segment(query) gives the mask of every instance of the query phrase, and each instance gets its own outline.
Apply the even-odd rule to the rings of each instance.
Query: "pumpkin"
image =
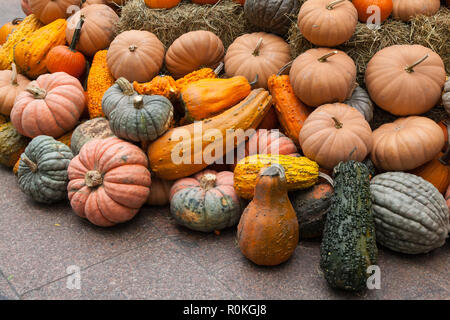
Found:
[[[69,47],[65,46],[57,46],[52,48],[48,53],[46,59],[46,64],[47,68],[51,73],[60,72],[65,72],[70,75],[79,78],[84,74],[86,66],[86,60],[83,54],[75,50],[77,44],[81,33],[81,29],[84,22],[83,16],[79,21],[73,38],[71,43]]]
[[[45,74],[39,77],[36,81],[32,81],[26,89],[17,96],[10,116],[11,121],[19,133],[32,138],[41,135],[47,135],[55,137],[59,137],[71,130],[75,127],[83,111],[85,104],[85,97],[83,89],[79,81],[75,78],[63,72],[59,72],[51,74]]]
[[[119,106],[131,102],[136,93],[133,88],[133,87],[127,79],[123,78],[118,78],[115,82],[111,87],[107,89],[103,96],[102,101],[102,109],[104,114],[107,119],[110,119],[110,115],[113,110]]]
[[[327,169],[331,169],[341,161],[347,161],[351,159],[359,161],[363,161],[372,149],[372,131],[369,124],[360,112],[353,108],[344,104],[337,103],[335,104],[326,104],[316,109],[308,118],[305,122],[300,132],[299,139],[300,144],[305,156],[315,161],[322,167]]]
[[[444,85],[444,88],[442,96],[442,104],[444,107],[448,115],[449,114],[450,116],[450,79],[447,79]]]
[[[275,164],[262,170],[258,177],[255,189],[255,195],[253,199],[244,211],[239,222],[237,230],[237,241],[240,249],[244,256],[253,262],[258,265],[272,266],[280,264],[289,259],[297,246],[299,238],[299,229],[297,217],[288,197],[284,169],[279,165]]]
[[[139,94],[148,95],[159,95],[163,96],[172,101],[178,98],[179,92],[175,80],[170,76],[160,75],[155,77],[149,82],[144,83],[140,83],[136,81],[133,82],[133,87],[135,91]]]
[[[441,128],[444,134],[444,146],[442,150],[442,151],[446,151],[449,145],[450,126],[450,119],[445,119],[441,121],[438,124]]]
[[[235,39],[228,49],[224,59],[225,67],[225,72],[228,77],[238,76],[242,76],[246,77],[248,81],[253,81],[258,75],[258,81],[255,88],[267,88],[267,82],[270,76],[277,73],[283,66],[291,60],[289,45],[280,37],[272,34],[261,32],[256,33],[245,34]]]
[[[251,199],[253,198],[258,175],[261,169],[275,163],[281,165],[285,172],[287,186],[288,190],[293,190],[309,188],[318,181],[319,171],[319,167],[317,163],[305,157],[296,157],[284,155],[260,154],[254,154],[256,155],[249,156],[239,161],[234,170],[234,187],[239,196],[245,199]]]
[[[24,151],[30,140],[19,133],[15,128],[11,122],[7,122],[0,125],[0,164],[7,167],[13,167],[15,163],[19,160],[20,156]]]
[[[193,71],[198,69],[203,66],[214,68],[218,66],[223,59],[224,55],[224,47],[220,38],[213,33],[209,31],[198,30],[185,33],[174,41],[167,51],[165,62],[167,68],[173,77],[177,79],[182,77]]]
[[[360,112],[364,117],[366,121],[371,122],[373,118],[374,105],[369,96],[367,92],[362,87],[357,86],[353,92],[351,97],[344,102],[344,103],[354,108]]]
[[[388,172],[375,176],[371,181],[370,186],[373,204],[373,213],[375,221],[377,241],[382,245],[394,251],[409,254],[417,254],[426,253],[444,245],[448,233],[449,219],[449,210],[441,193],[429,182],[415,175],[402,172]]]
[[[269,77],[268,83],[268,87],[273,99],[274,106],[276,111],[276,114],[285,134],[295,143],[299,145],[298,141],[299,133],[311,111],[308,107],[303,104],[295,95],[288,75],[273,75]]]
[[[204,120],[200,122],[171,129],[149,146],[147,153],[149,157],[151,170],[159,177],[168,180],[173,180],[189,176],[202,170],[220,158],[237,145],[235,135],[226,134],[228,129],[234,128],[235,132],[244,131],[256,128],[262,120],[270,108],[272,102],[271,97],[268,92],[262,89],[255,89],[250,93],[248,97],[235,106],[214,117]],[[198,134],[198,129],[201,125],[202,130],[202,134]],[[213,136],[210,132],[214,132]]]
[[[107,105],[117,104],[108,115],[111,129],[117,137],[133,141],[153,141],[166,132],[171,126],[173,119],[173,107],[171,103],[167,98],[157,95],[150,96],[144,95],[136,95],[131,99],[124,98],[120,85],[112,87],[105,93],[102,104]],[[119,80],[127,81],[126,79],[120,78]],[[131,84],[128,81],[128,84],[131,88]]]
[[[152,206],[167,206],[170,202],[170,190],[174,182],[166,180],[161,179],[152,174],[151,177],[152,182],[151,186],[151,190],[148,198],[146,204]]]
[[[379,23],[383,22],[391,15],[393,8],[393,0],[352,0],[352,4],[354,5],[357,10],[358,14],[358,18],[362,23],[366,23],[371,16],[376,12],[371,8],[369,9],[370,6],[374,6],[378,7],[380,15],[380,19]],[[373,24],[379,21],[369,21]]]
[[[355,7],[350,1],[344,0],[309,0],[302,5],[298,16],[298,27],[303,36],[312,43],[318,46],[329,47],[334,47],[343,43],[350,39],[355,31],[358,20],[358,13]]]
[[[291,17],[296,16],[299,10],[300,4],[298,0],[269,0],[265,1],[253,0],[247,0],[244,5],[244,13],[246,20],[260,29],[269,32],[271,32],[282,35],[286,34],[291,24]]]
[[[293,63],[290,72],[290,79],[295,95],[308,106],[315,107],[328,103],[339,102],[343,102],[350,98],[355,87],[356,75],[356,67],[354,62],[347,54],[342,51],[325,48],[316,48],[307,50],[296,58]],[[340,75],[335,77],[330,77],[331,74]]]
[[[0,45],[3,45],[6,41],[8,37],[11,33],[15,31],[16,28],[20,23],[23,19],[21,18],[16,18],[12,20],[12,21],[5,24],[0,28]]]
[[[51,204],[67,198],[67,188],[68,180],[67,169],[73,157],[73,155],[69,147],[62,143],[57,141],[52,137],[41,135],[33,139],[28,145],[20,157],[20,161],[17,176],[20,189],[34,200],[41,203]]]
[[[409,172],[421,177],[425,180],[431,183],[438,189],[440,193],[445,194],[447,188],[450,184],[450,162],[449,164],[450,156],[450,150],[449,148],[445,154],[441,152],[436,155],[432,160],[421,166]]]
[[[233,226],[238,222],[244,206],[243,202],[237,195],[233,187],[233,173],[229,171],[218,172],[211,170],[204,170],[191,177],[177,180],[173,185],[170,191],[170,213],[177,223],[188,228],[196,231],[209,232],[226,228]]]
[[[85,20],[80,38],[76,49],[83,53],[85,55],[91,57],[98,51],[107,48],[110,44],[114,37],[114,25],[119,19],[118,15],[109,6],[101,4],[93,4],[83,8],[71,16],[68,21],[68,26],[66,30],[66,39],[68,43],[71,43],[79,20],[81,16],[84,16]]]
[[[103,139],[94,139],[85,144],[78,155],[70,162],[68,169],[69,183],[67,189],[71,207],[77,215],[88,220],[98,226],[106,227],[125,222],[133,218],[146,201],[150,192],[151,178],[150,173],[147,168],[148,162],[144,152],[137,146],[114,137]]]
[[[110,137],[115,135],[110,128],[109,121],[104,118],[99,117],[87,121],[77,126],[73,133],[71,137],[71,141],[70,146],[72,151],[74,155],[78,155],[81,149],[85,144],[93,139],[102,139]]]
[[[31,8],[29,4],[29,0],[21,0],[21,6],[22,10],[26,15],[27,16],[31,15],[32,13],[32,12]]]
[[[428,48],[418,45],[395,45],[383,49],[377,52],[368,63],[365,75],[365,82],[370,96],[377,106],[393,114],[401,116],[408,115],[418,115],[428,111],[437,104],[440,99],[442,90],[446,77],[444,64],[440,56]],[[389,82],[389,86],[385,85]]]
[[[93,60],[89,73],[87,81],[87,97],[88,95],[87,104],[90,118],[104,117],[101,103],[104,93],[114,84],[115,80],[111,74],[107,65],[106,56],[107,58],[107,50],[101,50],[96,53]]]
[[[65,44],[65,37],[64,33],[66,28],[67,22],[63,19],[57,19],[51,23],[37,30],[27,37],[25,41],[19,42],[14,49],[14,60],[20,73],[27,75],[29,77],[34,79],[48,71],[46,64],[46,59],[47,55],[51,49],[57,46]]]
[[[334,169],[334,192],[330,210],[327,214],[320,251],[320,267],[330,287],[351,291],[361,291],[367,287],[368,267],[372,265],[376,265],[378,253],[376,244],[374,216],[372,212],[372,206],[369,175],[369,170],[363,163],[352,160],[339,163]]]
[[[220,73],[221,69],[222,71],[223,63],[220,63],[218,67],[214,70],[210,68],[203,68],[192,72],[188,74],[182,78],[176,80],[175,82],[178,89],[178,91],[180,91],[186,86],[190,84],[199,80],[206,79],[213,79],[218,77],[216,76]]]
[[[18,74],[14,62],[12,66],[12,71],[6,70],[0,71],[0,114],[4,115],[9,116],[15,100],[18,94],[22,92],[26,88],[30,81],[25,76]]]
[[[108,66],[113,76],[117,79],[123,77],[130,81],[146,82],[151,80],[158,73],[162,66],[164,57],[165,50],[161,41],[151,32],[145,31],[130,30],[119,34],[112,42],[108,50],[107,59]]]
[[[245,98],[250,94],[252,88],[246,78],[241,76],[238,76],[226,79],[204,79],[188,85],[183,88],[180,93],[180,101],[184,108],[185,112],[184,118],[186,123],[191,123],[195,121],[206,119],[218,114],[235,105]]]
[[[442,129],[432,120],[425,117],[412,116],[405,118],[400,118],[391,123],[384,124],[373,132],[373,147],[371,151],[371,160],[377,168],[387,171],[404,171],[414,169],[433,159],[444,146],[444,135]]]
[[[30,36],[33,32],[37,30],[43,26],[41,22],[37,19],[35,15],[31,14],[24,19],[17,27],[14,33],[11,34],[6,41],[0,48],[0,70],[10,69],[12,63],[14,59],[14,48],[17,44]]]
[[[180,2],[182,0],[144,0],[144,1],[147,6],[148,7],[154,9],[163,8],[168,9],[177,6]]]
[[[431,16],[435,14],[439,10],[440,6],[440,0],[429,0],[425,1],[421,0],[393,0],[393,10],[392,14],[395,19],[398,19],[403,21],[407,21],[414,17],[418,15],[422,15]]]
[[[64,19],[68,17],[71,13],[71,7],[76,7],[80,5],[80,0],[28,0],[29,5],[32,11],[43,24],[49,24],[54,21],[58,19]]]
[[[299,234],[301,239],[307,239],[321,237],[323,232],[324,227],[327,214],[330,210],[334,190],[331,184],[324,181],[320,181],[315,185],[306,189],[293,191],[289,193],[289,198],[296,213],[299,225]]]

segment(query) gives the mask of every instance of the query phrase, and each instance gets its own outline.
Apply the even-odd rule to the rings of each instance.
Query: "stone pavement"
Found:
[[[219,235],[194,232],[176,225],[170,217],[167,208],[144,208],[131,222],[108,229],[98,228],[77,217],[66,202],[51,206],[36,204],[21,192],[11,171],[0,167],[0,300],[5,299],[450,299],[450,279],[449,275],[450,249],[448,242],[445,246],[426,255],[408,256],[394,253],[387,250],[379,250],[379,264],[381,271],[381,289],[368,291],[355,295],[330,289],[319,270],[319,241],[301,241],[292,258],[280,266],[270,268],[256,266],[243,257],[235,243],[235,228],[227,229]],[[22,16],[19,0],[0,0],[0,26],[17,16]],[[81,271],[81,289],[67,289],[67,282],[72,283],[66,268],[77,265]]]

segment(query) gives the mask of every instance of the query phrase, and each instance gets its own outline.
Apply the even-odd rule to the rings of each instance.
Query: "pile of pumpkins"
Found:
[[[13,21],[11,30],[0,51],[0,164],[14,168],[20,189],[36,201],[49,204],[69,198],[74,213],[98,226],[107,227],[131,220],[143,205],[170,205],[170,212],[177,223],[195,231],[214,232],[237,225],[238,245],[245,256],[258,265],[277,265],[289,259],[301,238],[323,237],[320,264],[329,285],[346,290],[362,290],[365,285],[367,266],[377,263],[377,243],[395,251],[408,254],[425,253],[444,245],[449,231],[449,209],[443,196],[450,184],[448,121],[437,123],[421,115],[441,103],[450,113],[450,86],[441,57],[429,49],[419,45],[396,45],[380,50],[369,62],[365,76],[366,91],[356,83],[355,62],[344,52],[331,48],[348,36],[345,29],[331,28],[328,34],[311,30],[311,42],[321,38],[320,47],[305,51],[292,62],[287,43],[278,35],[261,31],[239,36],[226,51],[221,40],[212,32],[199,30],[182,35],[167,50],[152,32],[133,30],[114,36],[114,23],[119,19],[110,2],[121,3],[126,1],[85,1],[82,9],[66,19],[66,8],[80,0],[28,0],[31,12],[25,19]],[[299,24],[307,38],[307,21],[317,21],[322,12],[356,15],[356,10],[350,1],[308,0],[300,7]],[[370,126],[374,105],[402,118],[372,131]],[[226,134],[230,130],[256,130],[247,140],[237,141]],[[229,145],[242,148],[242,154],[225,154]],[[246,1],[245,8],[255,5],[263,6],[262,1]],[[188,161],[174,162],[173,153]],[[164,65],[170,75],[158,75]],[[61,9],[46,10],[51,2]],[[162,2],[145,0],[150,7]],[[195,130],[200,123],[204,131],[200,134]],[[180,1],[161,1],[175,5]],[[193,1],[212,4],[217,1]],[[287,25],[279,20],[278,28]]]

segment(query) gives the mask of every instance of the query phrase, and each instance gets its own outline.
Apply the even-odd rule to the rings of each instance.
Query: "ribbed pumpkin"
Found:
[[[180,2],[182,0],[144,0],[144,1],[147,6],[148,7],[154,9],[163,8],[168,9],[177,6]]]
[[[294,210],[288,198],[286,182],[286,177],[282,166],[275,164],[262,170],[258,177],[255,189],[255,195],[253,199],[244,211],[238,225],[237,232],[237,241],[240,249],[244,256],[253,262],[258,265],[272,266],[280,264],[289,259],[297,247],[299,236],[299,228],[297,218]]]
[[[112,42],[108,50],[107,59],[108,66],[113,76],[117,79],[123,77],[130,81],[146,82],[151,80],[158,73],[162,66],[165,52],[163,44],[153,33],[146,31],[131,30],[120,33]]]
[[[414,169],[430,161],[440,152],[444,145],[444,135],[442,129],[432,120],[425,117],[412,116],[405,118],[400,118],[393,122],[384,124],[373,132],[373,147],[371,151],[371,160],[378,169],[394,171],[401,170],[401,171]]]
[[[83,32],[82,32],[76,49],[80,51],[87,56],[91,57],[98,51],[107,48],[114,38],[114,26],[120,17],[109,6],[101,4],[93,4],[83,8],[74,14],[69,18],[65,36],[68,43],[71,43],[77,25],[82,14],[85,18],[85,22],[83,26]]]
[[[33,13],[23,20],[14,33],[10,35],[5,43],[0,48],[0,70],[10,69],[14,59],[14,48],[17,44],[25,39],[30,36],[33,32],[37,30],[43,26],[41,22],[37,18]]]
[[[408,254],[415,254],[426,253],[436,248],[443,246],[448,233],[449,217],[449,210],[443,197],[432,184],[415,175],[401,172],[387,172],[376,176],[371,181],[371,191],[373,202],[373,212],[375,220],[377,241],[384,246],[395,251]]]
[[[319,167],[317,163],[305,157],[296,157],[284,155],[257,154],[245,158],[238,162],[234,171],[234,187],[239,196],[246,199],[251,199],[253,198],[258,176],[262,168],[269,166],[272,164],[278,164],[282,166],[285,172],[286,180],[286,185],[288,190],[293,190],[309,188],[318,181],[319,171]]]
[[[17,27],[23,19],[21,18],[16,18],[12,20],[12,21],[5,24],[0,28],[0,45],[3,45],[6,41],[11,33],[15,31]]]
[[[193,71],[205,66],[213,68],[217,67],[224,57],[224,47],[220,38],[213,33],[209,31],[198,30],[185,33],[174,41],[167,51],[165,62],[167,68],[172,76],[177,79],[182,77]]]
[[[368,18],[372,16],[374,12],[371,8],[371,6],[377,6],[379,10],[380,14],[380,23],[384,22],[391,14],[393,9],[393,0],[352,0],[352,3],[355,7],[357,9],[359,22],[367,23]],[[371,24],[376,23],[376,21],[369,21]]]
[[[233,187],[233,173],[229,171],[218,172],[211,170],[204,170],[191,177],[178,180],[174,183],[170,191],[170,208],[171,214],[177,223],[193,230],[205,232],[209,232],[226,228],[233,226],[237,223],[244,208],[244,203],[237,195]]]
[[[34,79],[48,71],[46,64],[46,58],[49,51],[54,47],[65,44],[65,31],[67,24],[66,20],[62,19],[58,19],[34,32],[23,41],[17,44],[14,49],[14,61],[16,64],[20,73],[27,75],[29,77]]]
[[[152,181],[151,188],[149,196],[146,203],[151,206],[167,206],[170,202],[170,190],[174,182],[172,181],[164,180],[159,178],[153,174],[151,177]]]
[[[144,95],[134,95],[132,99],[127,99],[128,96],[123,95],[122,88],[115,85],[106,92],[103,99],[103,105],[116,105],[108,114],[111,129],[117,137],[132,141],[153,141],[166,132],[171,126],[173,119],[173,107],[171,103],[167,98],[157,95],[150,96]],[[132,91],[132,85],[124,78],[119,78],[116,83],[126,82]]]
[[[71,142],[70,146],[72,151],[74,155],[78,155],[82,147],[88,142],[93,139],[102,139],[110,137],[115,135],[110,128],[109,122],[106,118],[97,117],[99,118],[92,119],[85,122],[76,127],[71,137]]]
[[[290,80],[296,96],[303,102],[309,106],[316,107],[327,103],[342,102],[350,98],[355,87],[356,75],[356,67],[354,62],[345,52],[326,48],[317,48],[307,50],[296,58],[293,63],[290,72]]]
[[[144,152],[137,146],[114,137],[103,139],[94,139],[85,144],[78,155],[70,162],[68,169],[69,183],[67,188],[69,198],[72,208],[80,217],[88,219],[92,223],[99,226],[107,227],[130,220],[135,216],[148,197],[150,190],[151,180],[150,173],[147,168],[148,162]]]
[[[359,161],[363,161],[372,149],[372,131],[369,124],[360,112],[353,108],[344,104],[335,103],[337,104],[327,104],[318,108],[312,113],[305,122],[299,136],[299,141],[305,156],[315,161],[322,167],[327,169],[331,169],[341,161],[347,161],[351,159]]]
[[[361,87],[357,86],[353,92],[351,97],[343,103],[354,108],[360,112],[364,117],[366,121],[371,122],[373,118],[374,105],[369,96],[367,92]]]
[[[441,152],[432,160],[421,166],[409,172],[421,177],[425,180],[431,183],[438,189],[440,193],[445,194],[447,189],[450,184],[450,147],[445,154]]]
[[[15,64],[12,65],[12,71],[6,70],[0,71],[0,114],[4,115],[9,116],[15,100],[18,94],[22,92],[26,88],[30,81],[25,76],[18,74]]]
[[[450,116],[450,79],[447,79],[447,80],[445,83],[443,92],[442,97],[442,103],[448,115],[449,114]]]
[[[444,64],[440,56],[428,48],[418,45],[395,45],[383,49],[377,52],[368,63],[365,75],[365,82],[371,98],[379,107],[395,115],[403,116],[406,115],[418,115],[428,111],[437,104],[441,96],[446,77]]]
[[[20,156],[24,151],[30,140],[29,138],[23,136],[16,130],[11,122],[7,122],[0,125],[0,164],[9,168],[13,167],[15,163],[19,160]]]
[[[11,114],[11,121],[19,133],[32,138],[41,135],[48,135],[56,138],[73,129],[76,125],[85,107],[85,98],[84,91],[79,81],[75,78],[63,72],[49,74],[45,74],[39,77],[37,80],[30,83],[26,90],[19,94],[16,99]]]
[[[247,0],[244,5],[244,14],[247,20],[252,24],[256,26],[260,29],[269,32],[271,32],[282,35],[286,34],[291,24],[291,18],[297,15],[300,5],[299,0],[268,0],[264,1],[254,0]]]
[[[48,24],[58,19],[64,19],[68,17],[72,13],[71,6],[75,8],[80,5],[80,0],[27,0],[32,12],[37,16],[42,23]]]
[[[298,27],[303,36],[312,43],[318,46],[330,47],[334,47],[341,44],[350,39],[355,31],[358,20],[358,13],[352,2],[345,0],[309,0],[302,5],[298,17]]]
[[[230,77],[235,76],[242,76],[246,77],[248,81],[253,81],[258,75],[258,81],[255,88],[267,88],[267,82],[270,76],[277,73],[280,69],[291,60],[289,45],[280,37],[272,34],[261,32],[245,34],[235,39],[228,49],[224,59],[226,76]]]
[[[439,10],[440,6],[440,0],[393,0],[393,10],[392,15],[395,19],[399,19],[403,21],[407,21],[414,17],[418,15],[422,15],[431,16],[435,14]]]
[[[21,156],[17,175],[20,189],[26,194],[38,202],[50,204],[67,198],[67,188],[68,180],[67,169],[73,157],[73,155],[69,147],[49,136],[42,135],[35,138],[30,142]]]

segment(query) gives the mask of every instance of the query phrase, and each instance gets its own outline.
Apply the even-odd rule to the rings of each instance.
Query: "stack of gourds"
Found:
[[[356,7],[349,1],[308,0],[300,8],[299,25],[307,39],[322,47],[308,50],[291,62],[288,43],[280,36],[287,31],[286,13],[299,11],[299,1],[245,1],[245,11],[256,20],[270,12],[272,2],[280,2],[279,11],[267,21],[260,22],[261,32],[240,35],[226,51],[220,38],[210,31],[195,31],[182,35],[167,50],[152,32],[133,30],[114,36],[114,24],[119,16],[109,5],[125,1],[84,1],[82,9],[68,18],[66,14],[68,6],[78,4],[79,0],[52,0],[52,10],[48,10],[49,0],[28,0],[32,14],[8,26],[9,33],[0,52],[0,164],[14,168],[21,190],[37,201],[50,204],[68,198],[75,213],[96,225],[107,227],[133,219],[143,205],[170,205],[170,211],[176,222],[192,230],[212,232],[237,225],[237,238],[242,253],[257,265],[277,265],[290,258],[300,238],[324,237],[321,248],[321,267],[330,286],[349,290],[361,290],[365,285],[367,266],[376,263],[377,251],[375,239],[382,245],[395,251],[412,254],[425,253],[444,245],[449,225],[449,213],[443,194],[450,196],[448,122],[437,123],[420,115],[441,103],[450,112],[450,87],[441,57],[428,48],[416,45],[391,46],[378,52],[369,63],[365,76],[367,91],[355,84],[356,70],[354,61],[343,52],[332,48],[350,37],[358,16]],[[350,23],[347,29],[326,28],[327,32],[318,31],[308,24],[325,13]],[[375,106],[402,117],[373,131],[370,126]],[[252,135],[240,142],[226,133],[230,130],[255,130]],[[226,154],[230,145],[243,150],[243,154]],[[161,1],[145,1],[152,8],[159,8]],[[399,0],[394,2],[394,14],[402,11]],[[175,5],[180,1],[163,1],[166,8]],[[168,73],[159,75],[164,65]],[[217,1],[193,1],[203,4]],[[183,160],[174,162],[174,155]],[[224,159],[234,162],[223,164]]]

